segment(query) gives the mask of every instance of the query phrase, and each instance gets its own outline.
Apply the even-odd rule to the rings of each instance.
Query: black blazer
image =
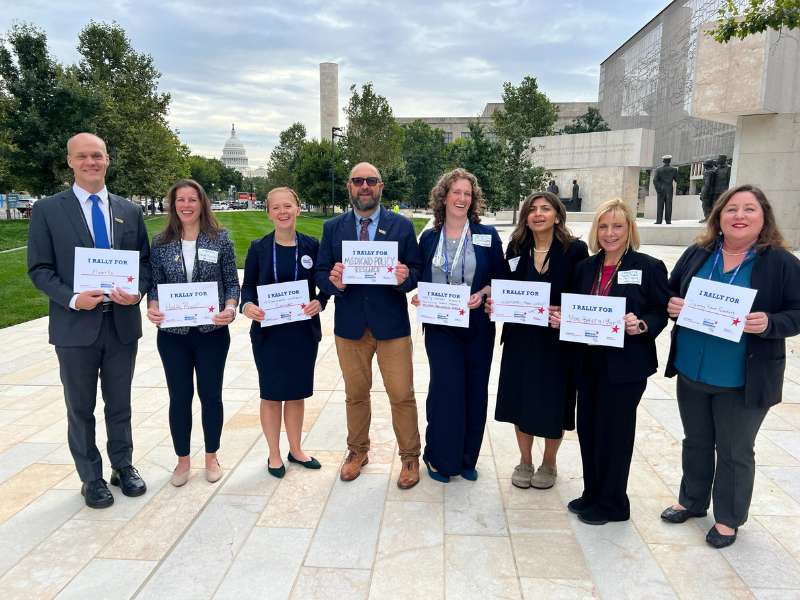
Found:
[[[578,264],[589,256],[586,243],[577,239],[571,242],[565,249],[560,241],[554,237],[552,241],[548,265],[549,281],[551,285],[551,295],[548,304],[557,306],[561,305],[561,294],[572,291],[571,287],[573,283],[575,270]],[[529,241],[516,250],[509,244],[506,251],[505,278],[511,280],[526,281],[531,261],[531,242]],[[502,344],[505,340],[508,334],[518,328],[526,328],[531,326],[511,323],[504,323],[501,339]],[[516,257],[520,257],[515,269],[511,270],[509,262]]]
[[[34,203],[29,226],[28,249],[28,274],[35,286],[49,298],[49,342],[57,346],[87,347],[96,340],[101,328],[103,317],[99,307],[94,310],[73,310],[69,306],[73,293],[75,247],[94,247],[93,239],[78,200],[71,188]],[[139,290],[143,298],[151,286],[150,248],[141,210],[126,199],[110,193],[108,194],[112,223],[112,248],[122,250],[134,250],[139,252]],[[138,304],[129,306],[114,304],[113,317],[118,337],[126,345],[141,337],[141,310]]]
[[[758,291],[751,312],[766,312],[768,316],[768,328],[760,335],[744,333],[744,338],[747,345],[745,384],[745,402],[747,406],[768,407],[781,402],[783,379],[785,368],[785,338],[800,334],[800,261],[792,254],[786,250],[767,247],[758,251],[753,267],[750,286]],[[684,297],[691,280],[711,254],[711,250],[695,245],[686,249],[674,267],[669,280],[671,296]],[[672,332],[672,341],[665,376],[671,377],[677,374],[674,364],[677,347],[677,331],[679,327],[676,323]]]
[[[667,271],[664,262],[645,254],[630,250],[623,257],[619,271],[642,270],[641,284],[619,284],[616,275],[609,291],[609,296],[626,297],[626,313],[631,312],[647,324],[648,332],[631,336],[626,334],[623,348],[601,346],[593,347],[605,360],[609,381],[613,383],[630,383],[642,381],[657,371],[658,366],[655,339],[667,324],[666,307],[671,294],[667,282]],[[605,253],[601,252],[586,259],[577,266],[573,288],[575,293],[590,294]],[[578,380],[583,376],[582,364],[589,348],[582,344],[575,344],[579,347],[576,355]]]
[[[357,241],[355,216],[352,210],[329,220],[324,223],[316,269],[316,282],[321,291],[335,298],[334,334],[352,340],[360,339],[368,327],[376,339],[385,340],[410,336],[410,326],[406,294],[416,288],[420,267],[419,250],[413,225],[409,219],[381,207],[374,241],[398,241],[398,260],[409,267],[409,276],[402,285],[348,285],[342,292],[329,281],[330,272],[334,264],[342,261],[342,240]]]
[[[470,222],[470,234],[486,234],[491,235],[491,243],[489,247],[473,245],[476,262],[476,266],[470,292],[475,293],[486,285],[490,285],[492,279],[501,278],[506,274],[503,259],[502,241],[494,227],[472,222]],[[421,235],[419,244],[423,267],[420,281],[432,282],[432,261],[437,249],[441,228],[425,230]],[[470,310],[470,326],[480,323],[494,325],[484,311],[483,306]]]
[[[257,286],[276,283],[273,270],[273,249],[274,231],[260,239],[252,241],[245,260],[244,273],[244,278],[241,290],[241,309],[248,302],[258,305]],[[315,280],[315,267],[318,258],[319,242],[314,238],[297,232],[298,252],[298,279],[304,279],[308,282],[310,300],[317,299],[325,309],[329,295],[323,292],[318,295]],[[292,325],[305,326],[312,337],[316,342],[320,342],[322,335],[319,315],[316,315],[309,320],[297,322]],[[254,343],[260,343],[268,339],[274,327],[262,327],[258,321],[252,321],[250,335]],[[309,256],[313,262],[308,268],[302,264],[304,256]]]

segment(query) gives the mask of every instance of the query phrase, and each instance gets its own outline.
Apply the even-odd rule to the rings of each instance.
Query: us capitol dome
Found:
[[[227,167],[232,168],[247,176],[249,172],[247,153],[244,146],[236,135],[235,127],[232,123],[231,135],[225,143],[222,153],[221,162]]]

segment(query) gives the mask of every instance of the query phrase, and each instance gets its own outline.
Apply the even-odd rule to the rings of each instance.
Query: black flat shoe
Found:
[[[81,495],[85,498],[85,502],[88,507],[98,509],[110,507],[114,502],[114,498],[107,486],[106,481],[102,479],[98,479],[93,481],[83,483],[81,489]]]
[[[579,520],[585,524],[599,526],[607,524],[610,520],[595,509],[590,508],[577,515]]]
[[[271,467],[268,462],[267,469],[268,473],[273,476],[277,478],[283,478],[286,472],[285,464],[284,466],[283,464],[279,467]]]
[[[466,480],[471,481],[476,481],[478,478],[478,473],[477,469],[474,468],[470,469],[463,469],[461,472],[461,477]]]
[[[579,515],[585,512],[590,509],[591,503],[587,500],[582,497],[574,499],[567,504],[567,507],[570,512],[574,514]]]
[[[308,469],[320,469],[321,465],[318,460],[312,457],[307,461],[301,461],[297,459],[289,452],[287,457],[289,462],[298,464]]]
[[[694,512],[687,509],[676,509],[671,506],[663,510],[660,516],[662,520],[672,523],[679,524],[686,522],[689,518],[696,518],[705,517],[707,513],[706,511],[699,513]]]
[[[423,461],[426,466],[428,473],[430,478],[436,481],[443,483],[449,483],[450,477],[442,474],[432,468],[428,460],[423,458]]]
[[[120,487],[123,494],[130,497],[137,497],[143,495],[147,489],[146,485],[135,467],[130,465],[119,469],[112,469],[112,474],[110,480],[111,484]]]
[[[735,529],[733,534],[727,535],[720,533],[716,527],[717,526],[712,526],[708,533],[707,532],[706,540],[708,544],[717,549],[724,548],[731,545],[736,541],[738,529]]]

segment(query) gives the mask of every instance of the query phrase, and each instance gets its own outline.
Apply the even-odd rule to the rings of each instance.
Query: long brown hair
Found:
[[[565,251],[576,238],[565,225],[567,216],[565,206],[555,194],[545,191],[531,193],[523,202],[520,209],[518,222],[509,239],[509,246],[515,254],[520,254],[523,249],[533,244],[533,235],[527,224],[527,220],[535,201],[540,198],[544,199],[556,212],[556,219],[554,225],[554,237],[559,240]]]
[[[177,213],[175,202],[178,190],[185,187],[190,187],[196,191],[202,208],[200,215],[200,231],[210,237],[215,239],[222,228],[213,214],[210,201],[205,191],[201,185],[192,179],[180,179],[170,189],[167,195],[168,207],[168,219],[164,230],[153,239],[153,243],[157,245],[166,244],[181,239],[182,233],[182,225]]]
[[[455,168],[441,176],[431,191],[429,207],[433,210],[434,218],[433,229],[440,229],[445,221],[445,199],[452,184],[459,179],[464,179],[470,182],[472,190],[472,199],[467,214],[468,220],[475,223],[480,223],[480,215],[484,210],[484,203],[480,186],[475,175],[462,168]]]
[[[762,208],[764,223],[754,246],[758,249],[769,247],[776,248],[790,249],[789,245],[780,232],[771,206],[764,192],[758,187],[751,184],[742,184],[726,191],[716,200],[707,220],[705,231],[696,240],[697,244],[710,250],[714,249],[722,236],[720,221],[722,211],[732,197],[736,194],[742,192],[751,192]]]

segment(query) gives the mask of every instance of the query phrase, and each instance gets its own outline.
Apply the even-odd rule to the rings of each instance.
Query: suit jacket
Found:
[[[258,305],[257,286],[277,283],[274,278],[273,259],[273,249],[274,231],[260,239],[251,242],[245,262],[244,277],[242,288],[242,308],[247,301]],[[314,238],[298,232],[297,238],[299,262],[298,267],[298,280],[307,280],[310,300],[318,299],[324,310],[329,296],[324,292],[317,293],[314,268],[318,260],[319,242]],[[309,320],[296,322],[292,325],[306,328],[313,340],[319,342],[322,337],[319,314]],[[270,334],[274,331],[274,327],[262,327],[258,321],[252,321],[250,333],[253,343],[261,343],[269,338]],[[311,266],[306,267],[301,259],[306,256],[310,257],[312,261]]]
[[[192,278],[193,283],[218,282],[218,305],[220,311],[224,309],[227,300],[232,299],[238,302],[240,289],[233,245],[226,230],[221,230],[215,238],[200,232],[197,239]],[[182,244],[180,239],[167,243],[161,243],[162,235],[156,235],[153,240],[151,259],[152,275],[152,283],[147,299],[158,301],[158,284],[186,283],[187,279],[182,250]],[[199,259],[201,249],[217,252],[216,262]],[[190,331],[191,327],[176,327],[165,330],[171,333],[185,335]],[[204,333],[222,327],[213,325],[200,325],[196,329]]]
[[[506,273],[503,256],[502,242],[495,228],[478,223],[470,222],[470,234],[486,234],[491,235],[491,243],[490,247],[473,245],[475,256],[476,264],[470,292],[475,293],[482,288],[491,284],[491,279],[502,278]],[[419,244],[423,267],[420,281],[432,282],[432,261],[437,249],[441,228],[425,230],[421,235]],[[486,314],[484,308],[481,306],[470,311],[470,328],[476,325],[489,325],[493,330],[494,324]]]
[[[34,203],[29,226],[28,251],[28,274],[34,285],[49,298],[49,342],[57,346],[89,346],[98,338],[103,318],[100,308],[88,311],[71,309],[69,305],[73,293],[75,247],[94,247],[93,238],[77,198],[71,188]],[[113,249],[139,251],[139,290],[143,298],[150,287],[151,276],[149,244],[141,210],[126,199],[109,193]],[[130,343],[142,336],[140,307],[136,304],[129,306],[114,304],[113,316],[118,336],[122,343]]]
[[[653,183],[654,187],[658,193],[664,193],[668,195],[673,194],[673,182],[677,182],[678,178],[678,169],[670,165],[663,165],[655,170],[653,177]]]
[[[579,347],[576,355],[578,381],[582,379],[584,372],[582,365],[589,350],[597,352],[606,363],[609,381],[613,383],[632,383],[644,380],[656,371],[658,366],[655,339],[667,324],[666,306],[671,295],[667,283],[667,271],[663,262],[645,254],[630,250],[623,257],[619,271],[642,270],[641,284],[620,284],[616,275],[609,291],[609,296],[624,297],[626,301],[626,313],[631,312],[647,323],[648,331],[637,335],[625,335],[624,348],[617,348],[601,346],[590,348],[582,344],[575,344]],[[575,279],[572,287],[575,293],[590,294],[605,255],[601,252],[582,261],[576,268]]]
[[[757,252],[751,276],[751,285],[757,292],[751,312],[766,312],[768,316],[768,328],[760,335],[744,333],[744,340],[747,345],[745,384],[745,402],[747,406],[767,407],[781,402],[786,351],[785,338],[800,334],[800,261],[792,254],[783,249],[766,247]],[[685,251],[676,264],[669,279],[671,296],[684,297],[690,282],[711,254],[710,250],[693,244]],[[677,331],[680,327],[676,324],[672,331],[672,340],[665,376],[671,377],[677,374],[674,364],[677,348]]]
[[[416,288],[420,267],[419,250],[413,224],[403,216],[381,208],[374,241],[398,241],[398,260],[409,267],[409,276],[402,285],[348,285],[343,291],[336,288],[329,280],[330,272],[334,264],[342,261],[342,240],[357,240],[355,214],[352,210],[325,222],[316,266],[316,281],[320,290],[335,298],[336,308],[334,320],[334,335],[353,340],[360,339],[368,327],[376,339],[385,340],[410,336],[410,327],[406,294]]]

